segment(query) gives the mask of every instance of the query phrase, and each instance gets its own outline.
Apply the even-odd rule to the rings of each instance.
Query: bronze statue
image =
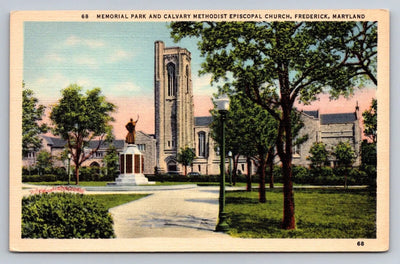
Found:
[[[135,133],[135,129],[136,123],[137,123],[139,119],[139,114],[138,117],[136,121],[133,121],[132,117],[130,120],[131,121],[127,123],[126,126],[125,126],[128,131],[125,142],[129,144],[135,144],[135,140],[136,136]]]

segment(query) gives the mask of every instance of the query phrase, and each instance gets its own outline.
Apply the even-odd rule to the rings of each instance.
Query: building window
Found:
[[[201,172],[201,165],[198,165],[198,171]]]
[[[206,135],[204,131],[202,131],[198,133],[198,156],[201,157],[205,157],[206,155]]]
[[[103,156],[103,152],[100,152],[98,151],[94,153],[93,157],[96,158],[102,158]]]
[[[294,145],[293,148],[292,152],[293,150],[293,155],[295,155],[300,156],[301,152],[301,146],[299,145]]]
[[[167,66],[168,78],[168,96],[175,96],[176,94],[176,79],[175,66],[173,63],[169,63]]]
[[[144,144],[139,144],[137,145],[139,150],[142,151],[146,151],[146,145]]]

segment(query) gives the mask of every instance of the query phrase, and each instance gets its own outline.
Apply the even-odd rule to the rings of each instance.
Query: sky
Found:
[[[192,54],[192,78],[194,98],[195,116],[207,116],[212,107],[211,98],[212,94],[216,92],[217,88],[210,85],[210,75],[197,76],[203,60],[197,48],[196,39],[184,39],[175,44],[171,38],[167,23],[161,22],[24,22],[24,70],[23,77],[26,87],[33,90],[40,103],[47,106],[47,114],[51,110],[51,106],[61,97],[61,90],[74,83],[82,86],[84,90],[100,87],[107,99],[118,107],[113,115],[116,120],[113,124],[115,137],[120,140],[125,137],[126,131],[124,127],[131,117],[141,116],[136,128],[150,134],[154,133],[154,42],[160,40],[164,42],[166,46],[178,46],[188,49]],[[371,89],[356,90],[356,95],[351,99],[342,99],[333,102],[329,101],[328,96],[322,95],[319,100],[309,106],[296,105],[299,109],[312,110],[318,110],[322,113],[343,112],[353,111],[357,100],[362,111],[368,108],[376,90]]]

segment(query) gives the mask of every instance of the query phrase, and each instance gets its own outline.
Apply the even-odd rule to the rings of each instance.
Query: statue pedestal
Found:
[[[139,150],[136,144],[129,144],[124,151],[120,153],[119,157],[120,169],[120,174],[115,181],[115,185],[137,185],[150,184],[155,182],[149,182],[148,179],[144,176],[143,172],[144,168],[144,158],[142,154]]]

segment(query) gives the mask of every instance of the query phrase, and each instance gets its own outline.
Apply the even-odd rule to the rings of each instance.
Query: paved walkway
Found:
[[[218,187],[197,187],[192,189],[182,190],[157,191],[147,197],[110,209],[112,215],[114,220],[114,230],[117,238],[163,237],[190,238],[219,237],[230,237],[225,234],[214,232],[218,213],[218,201],[219,191]]]

